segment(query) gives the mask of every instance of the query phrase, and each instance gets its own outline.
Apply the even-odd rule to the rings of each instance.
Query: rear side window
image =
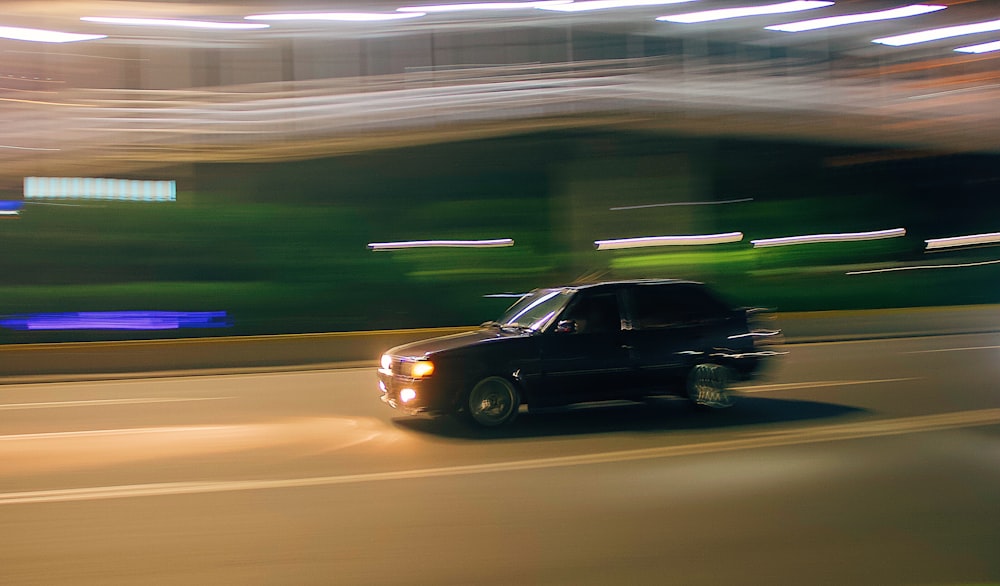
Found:
[[[724,317],[728,314],[729,308],[722,302],[713,296],[705,287],[694,284],[640,284],[632,289],[633,327],[640,329],[652,329],[696,324]]]

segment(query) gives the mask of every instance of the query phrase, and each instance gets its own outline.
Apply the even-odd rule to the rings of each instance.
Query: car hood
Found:
[[[482,328],[477,330],[422,340],[409,343],[392,348],[386,352],[396,357],[419,358],[444,351],[483,344],[506,338],[527,337],[529,333],[512,333],[502,332],[492,328]]]

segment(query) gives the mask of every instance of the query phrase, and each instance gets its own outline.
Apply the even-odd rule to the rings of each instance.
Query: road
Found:
[[[401,416],[377,400],[372,368],[146,378],[138,374],[115,380],[10,384],[0,387],[0,584],[512,584],[968,584],[1000,581],[1000,332],[793,345],[765,379],[744,386],[733,410],[703,414],[678,401],[522,414],[509,429],[479,435],[454,424]]]

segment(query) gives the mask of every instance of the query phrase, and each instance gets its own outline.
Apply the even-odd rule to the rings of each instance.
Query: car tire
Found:
[[[506,378],[498,376],[490,376],[479,381],[468,393],[465,407],[466,415],[471,422],[481,427],[498,427],[509,423],[517,416],[520,405],[520,394],[514,384]]]
[[[688,375],[686,388],[688,399],[696,406],[700,408],[719,409],[727,408],[733,405],[735,398],[729,386],[733,377],[730,369],[721,365],[709,363],[695,365]]]

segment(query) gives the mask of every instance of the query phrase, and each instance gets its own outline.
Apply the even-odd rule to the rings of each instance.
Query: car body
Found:
[[[515,417],[521,404],[533,409],[604,400],[638,400],[655,395],[680,395],[704,407],[726,407],[732,404],[729,382],[753,378],[773,352],[764,341],[774,341],[777,330],[752,330],[748,321],[754,310],[731,308],[702,283],[680,280],[629,280],[537,289],[521,297],[497,321],[487,322],[472,331],[414,342],[389,349],[381,358],[378,379],[382,401],[406,413],[457,414],[481,426],[501,426]]]

